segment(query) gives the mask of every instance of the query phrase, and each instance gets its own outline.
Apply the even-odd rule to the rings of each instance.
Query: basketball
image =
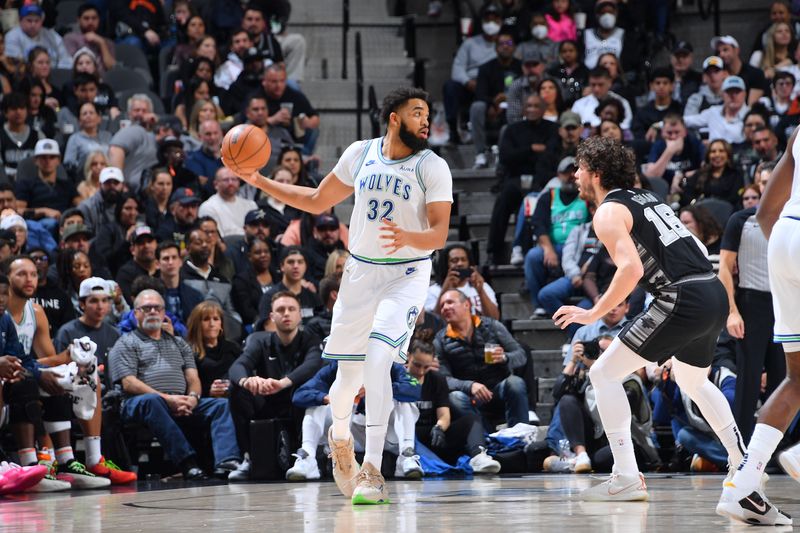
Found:
[[[267,165],[271,152],[271,145],[265,132],[261,129],[252,125],[244,125],[235,126],[226,134],[223,140],[221,152],[225,165],[237,174],[248,174],[258,171]]]

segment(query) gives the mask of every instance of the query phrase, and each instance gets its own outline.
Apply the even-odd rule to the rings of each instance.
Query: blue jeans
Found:
[[[305,134],[302,140],[303,144],[302,150],[302,154],[308,156],[313,155],[320,132],[318,128],[310,128],[305,130]]]
[[[717,465],[723,467],[728,463],[728,456],[727,452],[720,442],[713,436],[705,433],[690,426],[685,426],[677,433],[677,442],[682,445],[688,452],[699,455],[710,460]]]
[[[568,277],[564,276],[544,286],[540,291],[538,297],[539,305],[544,308],[548,316],[552,316],[560,307],[566,303],[567,299],[580,293],[580,289],[575,289],[571,281]],[[592,303],[588,298],[584,298],[578,303],[578,307],[585,309],[592,309]],[[581,324],[572,324],[565,329],[570,338],[581,326]]]
[[[528,411],[529,411],[527,388],[523,379],[516,375],[512,375],[497,384],[492,390],[493,395],[504,403],[506,422],[510,428],[520,422],[529,423]],[[452,391],[449,396],[451,406],[455,413],[455,419],[470,413],[481,415],[480,409],[482,405],[473,405],[471,396],[461,391]]]
[[[539,294],[548,277],[548,269],[544,264],[544,252],[542,247],[538,245],[529,250],[525,257],[524,264],[524,271],[526,284],[530,293],[531,303],[534,309],[541,307],[539,299]],[[563,244],[553,244],[560,262],[563,248]]]
[[[186,459],[197,454],[178,425],[166,401],[156,394],[151,393],[131,397],[125,400],[122,409],[122,419],[136,422],[146,425],[157,438],[164,449],[166,457],[178,465]],[[191,417],[199,417],[206,423],[210,423],[215,465],[226,461],[241,458],[227,399],[221,398],[201,398]]]

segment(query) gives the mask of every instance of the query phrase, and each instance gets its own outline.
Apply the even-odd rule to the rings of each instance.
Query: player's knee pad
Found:
[[[60,432],[71,429],[71,423],[68,419],[63,421],[43,421],[44,428],[46,432],[51,434]]]

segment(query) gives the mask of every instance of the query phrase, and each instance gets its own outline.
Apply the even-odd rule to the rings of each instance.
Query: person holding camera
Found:
[[[471,259],[469,251],[463,244],[451,244],[439,253],[436,269],[436,282],[429,287],[424,307],[426,311],[441,315],[441,296],[449,290],[456,289],[461,291],[469,300],[476,315],[487,316],[496,320],[500,320],[500,314],[495,292],[479,272]]]
[[[572,343],[565,356],[563,363],[566,366],[573,360],[575,344],[590,341],[595,339],[602,335],[607,335],[615,338],[623,328],[627,322],[627,317],[630,307],[628,298],[610,311],[599,320],[593,323],[582,326],[577,330],[572,338]]]

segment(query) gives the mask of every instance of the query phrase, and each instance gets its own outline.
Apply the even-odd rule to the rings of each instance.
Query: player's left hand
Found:
[[[594,322],[593,314],[591,310],[586,310],[576,306],[561,306],[553,316],[554,323],[561,329],[564,329],[573,323],[582,324],[588,324]]]
[[[378,229],[384,232],[380,237],[381,239],[391,241],[387,244],[382,245],[382,248],[387,249],[387,254],[391,255],[403,247],[408,245],[408,235],[406,231],[400,227],[394,222],[385,218],[380,220],[385,224]]]

